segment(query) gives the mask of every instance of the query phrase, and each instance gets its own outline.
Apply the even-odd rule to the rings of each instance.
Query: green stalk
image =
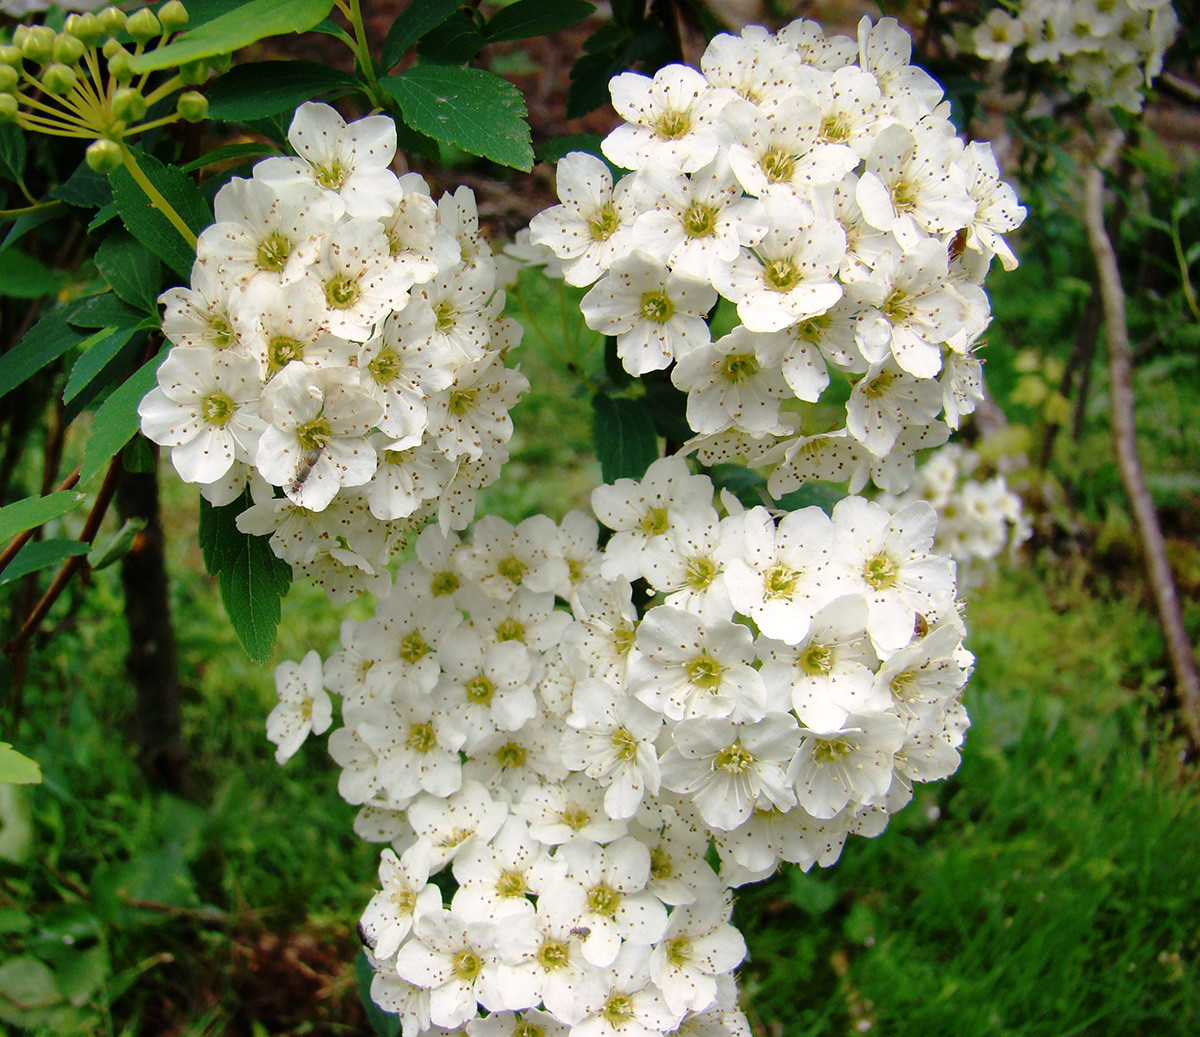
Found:
[[[196,236],[179,214],[162,195],[146,176],[137,163],[133,153],[125,144],[120,144],[122,161],[134,180],[150,200],[153,206],[165,215],[193,250],[195,250],[197,242]]]

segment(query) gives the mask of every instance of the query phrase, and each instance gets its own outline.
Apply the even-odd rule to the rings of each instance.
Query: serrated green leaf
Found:
[[[604,481],[609,484],[620,478],[641,479],[648,467],[659,455],[657,435],[647,407],[643,400],[614,397],[598,392],[593,398],[594,420],[594,442]]]
[[[488,21],[485,32],[489,42],[522,39],[544,35],[578,22],[595,12],[595,5],[584,0],[519,0],[504,8]]]
[[[63,214],[64,210],[58,203],[44,207],[39,207],[35,211],[22,214],[15,219],[0,245],[1,254],[33,229]]]
[[[238,122],[284,112],[292,112],[303,102],[331,94],[340,95],[357,88],[357,80],[341,70],[314,62],[293,60],[275,60],[238,65],[209,84],[206,93],[209,102],[208,117],[219,121]]]
[[[185,280],[189,278],[195,255],[194,250],[164,214],[154,207],[127,169],[120,167],[110,175],[115,204],[124,225],[135,238]],[[142,171],[193,232],[198,234],[213,221],[212,214],[203,196],[187,175],[177,168],[166,166],[148,154],[137,152],[134,157]]]
[[[39,765],[33,760],[18,752],[8,743],[0,742],[0,784],[36,784],[41,782],[42,777]]]
[[[89,233],[93,233],[111,221],[119,215],[117,206],[115,202],[109,202],[97,211],[88,225],[87,229]]]
[[[216,575],[227,614],[248,655],[257,662],[267,661],[272,650],[281,613],[280,602],[290,585],[292,577],[291,567],[274,555],[267,537],[252,536],[237,530],[236,517],[253,503],[247,490],[238,500],[217,509],[201,501],[199,540],[206,568],[211,575]]]
[[[156,470],[156,458],[148,440],[142,435],[136,435],[126,446],[122,453],[122,465],[125,472],[137,474],[148,474]]]
[[[426,34],[441,24],[461,7],[462,0],[412,0],[397,16],[390,27],[383,43],[381,65],[385,71],[389,70],[397,63],[407,50]]]
[[[108,235],[99,247],[95,256],[96,266],[113,291],[126,303],[146,313],[157,313],[157,302],[162,277],[160,261],[146,247],[126,233],[116,232]]]
[[[69,308],[59,307],[47,311],[13,349],[0,356],[0,397],[4,396],[54,360],[87,338],[87,334],[70,326],[68,322]]]
[[[165,346],[157,356],[146,363],[112,392],[95,413],[89,435],[85,443],[80,475],[80,485],[85,484],[105,467],[115,454],[122,449],[138,430],[140,420],[137,411],[138,403],[156,383],[156,371],[169,350]]]
[[[487,41],[472,15],[465,10],[456,12],[442,24],[424,36],[417,45],[417,54],[421,61],[450,66],[468,63],[482,50]]]
[[[89,545],[75,540],[57,538],[31,542],[24,545],[12,560],[0,573],[0,586],[13,582],[29,574],[51,566],[55,566],[68,558],[88,554]]]
[[[403,1032],[399,1015],[384,1012],[370,997],[370,988],[374,973],[364,951],[360,950],[355,960],[355,974],[359,995],[373,1032],[379,1037],[398,1037]]]
[[[112,291],[105,291],[81,300],[71,313],[69,320],[72,327],[90,329],[107,329],[138,326],[147,319],[147,315],[125,304]]]
[[[382,80],[381,85],[398,103],[405,120],[411,127],[439,141],[510,167],[528,171],[533,163],[530,129],[524,118],[526,111],[522,96],[514,86],[498,76],[482,69],[419,65],[398,76]]]
[[[53,270],[37,259],[15,249],[10,249],[0,253],[0,296],[25,299],[33,299],[57,292],[64,282],[65,274]]]
[[[73,510],[86,499],[86,495],[76,491],[60,491],[41,497],[33,497],[18,501],[0,509],[0,546],[6,544],[19,534],[42,525]]]
[[[62,398],[64,403],[70,403],[113,363],[120,356],[139,329],[134,328],[102,329],[80,344],[84,351],[72,368],[63,391]]]
[[[24,172],[26,152],[24,132],[13,123],[0,124],[0,176],[13,181],[20,180]]]
[[[126,520],[117,532],[103,542],[95,545],[88,552],[88,564],[93,571],[100,571],[126,556],[132,548],[137,537],[147,524],[145,518],[132,518]]]
[[[326,18],[333,6],[333,0],[252,0],[182,34],[169,44],[147,52],[135,58],[132,63],[133,71],[138,74],[174,66],[199,59],[231,53],[260,39],[287,33],[307,32]]]

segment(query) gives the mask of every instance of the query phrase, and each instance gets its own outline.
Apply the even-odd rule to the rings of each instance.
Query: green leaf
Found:
[[[46,312],[13,349],[0,356],[0,397],[4,396],[54,360],[87,338],[87,334],[71,327],[68,322],[69,308],[57,307]]]
[[[18,501],[0,509],[0,545],[6,544],[19,534],[42,525],[73,510],[86,499],[86,495],[76,491],[60,491],[41,497],[33,497]]]
[[[115,454],[122,449],[138,430],[140,421],[137,411],[138,403],[156,383],[156,371],[169,350],[165,346],[157,356],[146,363],[112,392],[95,413],[89,435],[85,443],[80,475],[80,485],[85,484],[105,467]]]
[[[335,92],[339,95],[357,88],[357,80],[341,70],[314,62],[294,60],[273,60],[236,66],[210,84],[205,92],[209,102],[208,118],[222,121],[236,122],[284,112],[293,112],[300,103]]]
[[[124,303],[112,291],[105,291],[84,299],[75,307],[69,318],[69,322],[73,327],[89,329],[103,328],[107,329],[138,326],[147,320],[147,316]]]
[[[105,328],[93,334],[80,346],[85,350],[73,366],[64,388],[62,398],[64,403],[70,403],[107,369],[111,372],[111,366],[114,360],[120,356],[139,329],[134,327],[117,329]]]
[[[42,778],[40,767],[35,761],[18,752],[8,743],[0,742],[0,784],[37,784],[41,782]]]
[[[35,299],[58,291],[65,278],[65,274],[53,270],[37,259],[13,248],[0,253],[0,296],[25,299]]]
[[[648,410],[642,400],[614,397],[598,392],[593,398],[594,420],[593,430],[596,453],[601,465],[602,477],[607,484],[621,478],[641,479],[648,467],[659,455],[657,436]]]
[[[533,167],[530,129],[524,118],[526,111],[522,95],[511,83],[485,70],[431,65],[418,65],[399,76],[382,80],[381,85],[398,103],[405,120],[411,127],[437,140],[504,165],[527,171]]]
[[[248,655],[257,662],[267,662],[274,646],[275,634],[281,615],[281,599],[286,594],[292,579],[291,567],[273,554],[268,538],[249,535],[237,529],[236,517],[253,503],[247,490],[240,499],[218,509],[201,500],[199,540],[207,571],[217,577],[227,614]]]
[[[485,33],[489,42],[521,39],[544,35],[573,24],[596,12],[595,5],[584,0],[519,0],[501,10],[487,22]]]
[[[0,573],[0,586],[13,582],[29,574],[51,566],[55,566],[68,558],[87,554],[90,546],[79,541],[67,539],[49,539],[40,541],[33,541],[24,545],[9,564]]]
[[[122,166],[110,175],[115,203],[123,223],[132,235],[185,280],[189,279],[195,256],[194,250],[164,214],[153,206],[127,169]],[[196,235],[213,221],[212,214],[202,194],[187,175],[175,167],[169,167],[148,154],[139,152],[134,155],[140,169]]]
[[[370,988],[374,973],[364,951],[360,950],[355,961],[355,973],[360,999],[366,1012],[368,1020],[373,1032],[379,1037],[398,1037],[403,1032],[399,1015],[384,1012],[370,997]]]
[[[6,1002],[10,1007],[26,1011],[38,1008],[45,1008],[59,1003],[63,1000],[55,985],[52,971],[42,962],[35,958],[25,956],[11,958],[0,965],[0,1002]]]
[[[122,464],[125,472],[140,474],[148,474],[156,471],[156,458],[148,440],[142,435],[137,435],[125,447],[122,454]]]
[[[39,226],[64,214],[61,206],[57,204],[49,204],[23,214],[16,218],[0,245],[1,254],[26,234]]]
[[[381,64],[384,71],[389,70],[397,63],[407,50],[426,34],[441,24],[460,8],[463,0],[412,0],[397,16],[390,27],[383,43]]]
[[[482,49],[487,42],[475,20],[466,10],[459,10],[442,24],[422,38],[417,47],[417,54],[421,60],[444,65],[457,65],[469,63]]]
[[[228,54],[263,38],[281,34],[306,32],[325,19],[333,6],[333,0],[252,0],[184,33],[167,45],[144,53],[132,60],[133,71],[139,74],[213,56]]]
[[[88,552],[88,563],[92,571],[98,571],[108,567],[126,556],[132,548],[138,536],[147,524],[145,518],[132,518],[126,520],[117,532],[103,542],[92,547]]]
[[[81,162],[68,179],[49,192],[50,196],[77,208],[98,209],[111,202],[112,190],[106,175],[94,171],[85,162]]]
[[[0,124],[0,176],[13,181],[19,181],[24,173],[26,152],[24,132],[13,123]]]
[[[109,202],[97,211],[88,225],[87,229],[89,233],[93,233],[118,216],[118,208],[116,202]]]
[[[188,173],[220,163],[237,159],[248,158],[255,158],[277,153],[270,145],[262,142],[247,142],[218,147],[181,167],[184,172]]]
[[[105,280],[117,295],[128,304],[147,313],[157,313],[157,303],[162,277],[160,261],[146,247],[125,233],[110,233],[100,245],[95,257],[96,266]]]
[[[603,138],[600,134],[567,134],[544,141],[535,147],[535,155],[538,160],[549,163],[555,163],[567,154],[573,152],[585,152],[606,161],[600,149]]]

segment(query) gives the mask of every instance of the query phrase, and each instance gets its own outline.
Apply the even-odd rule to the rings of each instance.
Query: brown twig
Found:
[[[138,898],[133,898],[122,895],[120,901],[122,905],[134,909],[154,911],[179,917],[191,917],[214,921],[224,920],[227,914],[218,907],[193,907],[171,904]],[[91,891],[77,880],[63,872],[44,857],[38,856],[38,862],[52,877],[85,902],[91,902]]]
[[[4,569],[26,543],[32,538],[39,527],[35,527],[17,535],[0,554],[0,572]],[[81,467],[77,466],[57,488],[57,492],[69,490],[78,482]]]
[[[1175,679],[1183,719],[1193,751],[1200,751],[1200,680],[1195,655],[1186,630],[1160,524],[1138,459],[1134,415],[1131,354],[1126,317],[1125,298],[1113,245],[1105,228],[1103,206],[1104,170],[1111,165],[1124,143],[1124,133],[1114,132],[1095,164],[1087,171],[1085,185],[1085,217],[1089,243],[1095,259],[1097,277],[1103,299],[1109,356],[1111,421],[1118,466],[1146,557],[1147,574]]]
[[[45,593],[14,638],[4,649],[6,655],[14,661],[21,656],[53,605],[77,571],[86,564],[86,556],[73,556],[65,562]],[[119,453],[110,464],[79,538],[81,542],[91,544],[95,537],[115,493],[121,472],[121,459]]]

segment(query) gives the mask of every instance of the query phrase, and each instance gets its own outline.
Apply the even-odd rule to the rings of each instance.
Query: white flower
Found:
[[[391,958],[409,933],[416,919],[441,909],[441,894],[437,887],[428,884],[429,870],[428,854],[423,846],[416,844],[399,858],[390,848],[382,850],[378,872],[381,888],[372,898],[361,919],[359,930],[366,944],[380,960]]]
[[[292,757],[310,733],[322,734],[330,727],[332,716],[332,703],[323,686],[321,658],[316,651],[310,651],[299,664],[288,661],[282,663],[276,668],[275,680],[279,702],[269,715],[266,723],[268,740],[277,745],[276,762],[282,764]]]
[[[800,806],[815,818],[832,818],[851,802],[868,805],[883,798],[891,784],[893,771],[893,758],[904,742],[904,729],[898,718],[889,713],[877,715],[848,717],[844,725],[836,730],[809,733],[790,764],[787,777],[794,782]]]
[[[629,71],[617,76],[610,81],[613,107],[627,121],[607,135],[602,145],[605,156],[616,165],[629,169],[637,169],[661,163],[685,172],[693,172],[708,164],[718,152],[718,135],[711,121],[718,101],[704,76],[694,69],[679,65],[667,65],[659,70],[652,79]]]
[[[678,907],[671,914],[666,932],[654,949],[649,962],[651,979],[661,991],[668,1007],[676,1013],[701,1012],[718,1002],[718,991],[716,977],[730,973],[746,956],[746,944],[740,932],[729,923],[733,905],[729,892],[723,895],[707,896],[691,904]]]

